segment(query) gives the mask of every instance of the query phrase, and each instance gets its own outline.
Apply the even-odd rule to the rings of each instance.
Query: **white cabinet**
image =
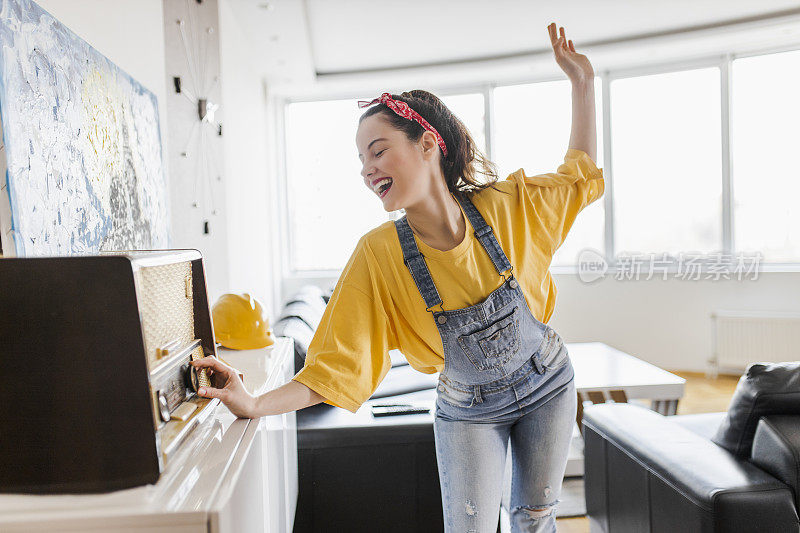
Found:
[[[74,495],[38,495],[0,494],[0,532],[100,531],[135,532],[168,531],[182,533],[215,532],[291,532],[297,500],[297,458],[295,412],[253,420],[236,418],[221,404],[210,418],[194,431],[169,463],[156,484],[102,494]],[[218,355],[244,373],[246,386],[254,393],[261,393],[281,386],[294,375],[294,348],[292,339],[277,336],[275,345],[261,350],[238,351],[220,350]]]
[[[271,533],[290,533],[293,527],[298,491],[297,441],[296,420],[295,411],[283,414],[263,417],[258,421],[262,451],[261,469],[263,473],[263,495],[264,531]],[[259,394],[287,383],[294,375],[294,353],[293,340],[289,338],[277,337],[276,344],[287,345],[286,352],[280,355],[284,358],[269,380],[261,383],[248,377],[265,374],[260,365],[270,359],[264,357],[261,350],[241,351],[221,350],[218,355],[245,374],[245,385],[252,394]]]

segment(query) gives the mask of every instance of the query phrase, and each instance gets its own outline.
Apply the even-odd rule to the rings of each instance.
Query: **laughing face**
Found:
[[[359,125],[356,137],[356,143],[362,167],[361,173],[365,185],[380,199],[386,211],[392,211],[412,206],[431,193],[439,163],[438,146],[432,133],[426,131],[418,142],[410,142],[403,132],[392,127],[382,114],[378,113],[363,120]]]

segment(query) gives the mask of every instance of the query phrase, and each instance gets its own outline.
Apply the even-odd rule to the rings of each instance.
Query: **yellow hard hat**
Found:
[[[269,327],[269,321],[265,316],[260,302],[249,294],[234,294],[228,293],[222,295],[213,306],[212,311],[213,324],[216,341],[228,348],[242,350],[262,348],[271,345],[275,342]]]

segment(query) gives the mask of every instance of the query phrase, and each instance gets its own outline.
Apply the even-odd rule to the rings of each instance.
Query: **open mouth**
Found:
[[[380,198],[382,198],[387,194],[393,183],[393,180],[390,178],[388,178],[388,182],[384,183],[379,187],[377,191]]]

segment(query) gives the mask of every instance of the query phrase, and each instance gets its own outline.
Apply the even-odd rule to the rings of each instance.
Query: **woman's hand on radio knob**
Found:
[[[237,372],[233,368],[210,356],[190,362],[196,368],[206,368],[209,372],[209,376],[215,387],[199,387],[198,394],[203,397],[212,398],[219,398],[234,415],[244,418],[252,418],[255,413],[256,398],[249,393],[244,386]]]

